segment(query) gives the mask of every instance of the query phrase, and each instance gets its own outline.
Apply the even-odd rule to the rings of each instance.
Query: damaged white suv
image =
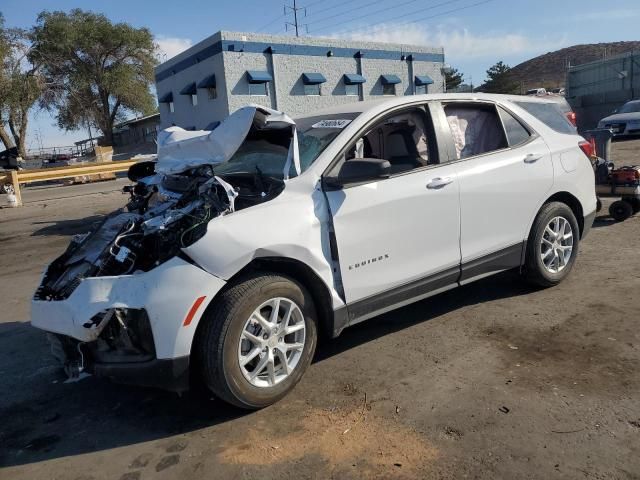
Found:
[[[593,172],[587,155],[590,149],[553,102],[534,98],[471,94],[404,96],[374,103],[359,102],[292,120],[282,113],[253,105],[237,111],[211,132],[188,132],[174,127],[159,134],[158,161],[136,164],[130,171],[130,202],[87,234],[75,237],[65,253],[48,267],[32,302],[32,325],[49,332],[53,350],[71,375],[87,372],[125,382],[185,391],[192,379],[202,380],[219,397],[243,408],[261,408],[278,400],[295,386],[312,360],[320,330],[337,337],[344,328],[379,314],[503,270],[519,268],[525,278],[538,285],[553,286],[567,276],[575,262],[579,243],[592,225],[596,209]]]

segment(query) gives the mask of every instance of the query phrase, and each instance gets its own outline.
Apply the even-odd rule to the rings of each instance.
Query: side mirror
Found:
[[[344,187],[345,185],[378,180],[390,177],[391,166],[388,160],[373,158],[363,158],[361,159],[351,159],[344,162],[336,176],[325,177],[324,184],[330,188],[337,189]]]

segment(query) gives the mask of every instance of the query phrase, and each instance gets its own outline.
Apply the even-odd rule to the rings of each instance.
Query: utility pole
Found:
[[[297,7],[297,1],[293,0],[293,6],[287,5],[284,6],[284,12],[286,16],[289,10],[293,12],[294,18],[294,23],[289,22],[285,22],[285,29],[287,30],[289,25],[290,26],[294,27],[296,38],[299,34],[298,11],[304,10],[304,15],[306,18],[306,7]]]

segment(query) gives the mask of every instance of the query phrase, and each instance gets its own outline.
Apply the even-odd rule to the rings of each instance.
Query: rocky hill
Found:
[[[511,70],[512,78],[521,83],[523,89],[539,87],[563,87],[566,79],[567,65],[578,65],[601,59],[605,56],[609,57],[636,50],[640,51],[640,41],[625,41],[606,43],[577,45],[544,54],[519,64]]]

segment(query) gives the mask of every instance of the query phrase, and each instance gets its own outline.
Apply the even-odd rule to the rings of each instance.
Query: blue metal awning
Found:
[[[366,80],[362,75],[358,74],[344,74],[344,83],[349,85],[356,84],[361,84],[366,82]]]
[[[216,80],[215,75],[211,75],[206,77],[198,83],[197,87],[200,88],[215,88],[216,86]]]
[[[272,76],[266,71],[246,71],[247,78],[250,83],[266,83],[272,81]]]
[[[401,82],[400,78],[396,75],[390,74],[384,74],[386,75],[381,75],[381,83],[385,85],[393,85],[401,83]]]
[[[420,86],[429,85],[434,83],[434,81],[427,75],[416,75],[415,78],[415,85]]]
[[[160,103],[168,103],[173,102],[173,96],[172,92],[169,92],[160,97],[159,102]]]
[[[303,73],[302,77],[303,79],[303,83],[307,85],[312,85],[321,84],[326,82],[326,78],[320,73]]]
[[[193,95],[197,94],[196,83],[194,82],[192,82],[188,84],[180,91],[181,96],[182,95]]]

